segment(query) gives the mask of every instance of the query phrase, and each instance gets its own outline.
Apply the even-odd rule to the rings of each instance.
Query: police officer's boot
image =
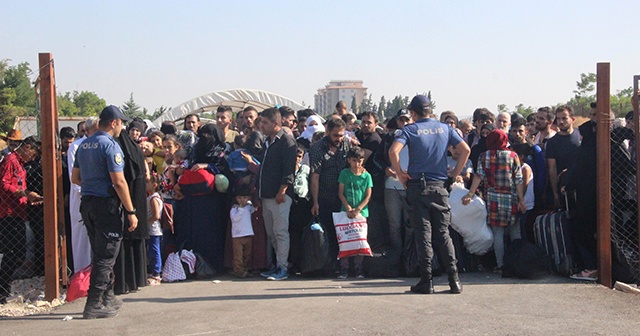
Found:
[[[422,294],[433,294],[434,292],[433,282],[431,274],[426,275],[422,276],[420,281],[415,285],[410,287],[411,292]]]
[[[448,281],[449,279],[450,293],[453,294],[460,294],[462,291],[462,285],[460,280],[458,274],[457,270],[454,270],[449,273]]]
[[[102,297],[104,306],[112,308],[115,310],[119,310],[122,306],[123,305],[123,301],[118,298],[117,297],[114,293],[113,286],[113,284],[108,287],[108,288],[104,293]]]
[[[117,311],[111,307],[107,307],[102,304],[102,291],[89,290],[87,300],[83,313],[83,319],[107,318],[117,316]]]

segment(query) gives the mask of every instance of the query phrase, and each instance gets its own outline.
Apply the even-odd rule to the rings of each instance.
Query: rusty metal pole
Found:
[[[59,297],[59,284],[60,278],[59,273],[58,224],[58,197],[57,193],[58,183],[58,165],[56,161],[56,138],[55,119],[57,115],[55,101],[56,94],[55,87],[55,78],[52,55],[48,53],[39,53],[41,112],[42,142],[42,162],[44,207],[45,279],[45,298],[49,301]]]
[[[610,110],[610,63],[597,63],[597,89],[596,94],[598,115],[597,116],[597,173],[598,179],[597,186],[598,200],[597,216],[598,224],[597,228],[598,248],[598,261],[599,281],[602,285],[612,288],[611,228],[611,159]]]
[[[635,75],[633,81],[633,92],[632,96],[633,114],[633,124],[635,147],[636,171],[636,195],[638,195],[640,195],[640,183],[638,180],[638,175],[640,172],[640,160],[638,160],[639,155],[640,143],[640,136],[638,136],[640,133],[640,94],[639,89],[640,75]],[[638,217],[638,240],[639,256],[640,254],[640,216],[636,216]],[[637,201],[637,196],[636,196],[637,206],[637,214],[640,214],[640,202]],[[640,269],[640,262],[638,266]]]

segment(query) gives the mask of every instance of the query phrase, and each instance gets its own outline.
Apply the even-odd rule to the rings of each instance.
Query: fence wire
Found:
[[[640,281],[638,238],[637,198],[636,187],[637,180],[635,147],[632,126],[626,124],[624,119],[618,119],[613,122],[611,135],[611,219],[612,259],[614,280],[636,283]]]
[[[31,203],[19,191],[14,193],[4,192],[1,197],[3,205],[0,217],[0,297],[11,294],[11,281],[44,275],[44,206],[42,201]],[[7,186],[43,195],[43,178],[40,147],[39,107],[33,111],[37,121],[21,127],[14,126],[19,132],[7,130],[6,148],[2,150],[2,160],[0,164],[9,169],[3,169]],[[29,160],[25,160],[21,153],[25,152],[28,143]],[[20,165],[24,170],[18,168]]]

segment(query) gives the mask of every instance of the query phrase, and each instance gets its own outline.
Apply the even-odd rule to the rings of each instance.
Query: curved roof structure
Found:
[[[162,122],[167,120],[176,121],[191,113],[201,113],[214,111],[221,105],[230,106],[235,113],[250,105],[254,107],[259,111],[278,105],[290,107],[295,110],[305,109],[306,107],[292,100],[276,94],[260,90],[234,89],[233,90],[221,91],[215,92],[195,98],[170,109],[152,122],[157,126],[160,126]]]

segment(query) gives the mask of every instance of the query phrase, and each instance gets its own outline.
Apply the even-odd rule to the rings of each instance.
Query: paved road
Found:
[[[611,290],[596,284],[554,277],[533,281],[502,279],[497,275],[489,273],[462,274],[465,289],[461,295],[446,294],[448,287],[444,276],[436,278],[436,295],[420,295],[407,293],[408,287],[417,279],[373,279],[340,281],[325,279],[309,279],[299,278],[276,282],[254,279],[237,280],[227,277],[220,278],[221,282],[197,281],[146,287],[136,293],[121,296],[125,303],[117,317],[104,320],[81,320],[84,298],[65,305],[47,315],[0,319],[0,335],[274,335],[640,335],[640,297]],[[65,322],[61,321],[67,314],[75,319]]]

